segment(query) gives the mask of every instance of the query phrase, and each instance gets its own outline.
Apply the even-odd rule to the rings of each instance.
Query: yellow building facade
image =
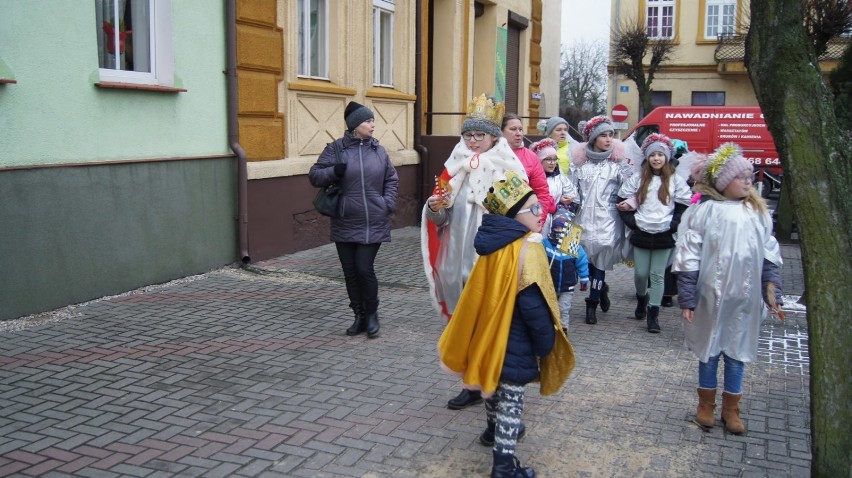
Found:
[[[611,0],[611,26],[615,32],[616,26],[632,19],[641,19],[650,37],[658,36],[672,39],[675,47],[671,58],[656,71],[652,84],[652,102],[654,106],[756,106],[757,100],[743,62],[750,4],[749,0]],[[610,64],[609,105],[622,104],[628,107],[629,113],[627,121],[631,128],[638,121],[639,99],[634,83],[623,76]],[[834,69],[843,51],[848,44],[848,39],[842,39],[833,43],[826,54],[820,57],[820,68],[826,73]]]
[[[504,102],[507,110],[527,118],[528,131],[533,133],[536,118],[558,115],[559,93],[559,65],[561,38],[561,2],[537,0],[498,0],[492,1],[424,0],[424,9],[428,11],[422,31],[426,48],[423,57],[423,133],[433,135],[457,135],[464,118],[456,113],[465,111],[467,103],[472,96],[484,93]]]
[[[416,224],[434,168],[443,163],[448,154],[445,144],[457,138],[469,98],[484,92],[507,104],[507,110],[523,116],[531,133],[538,118],[558,114],[561,1],[529,0],[236,0],[236,64],[238,88],[237,117],[240,147],[244,148],[247,166],[247,214],[239,219],[246,222],[250,257],[259,260],[328,243],[329,221],[314,210],[311,200],[316,191],[308,182],[307,173],[327,144],[344,133],[343,111],[350,100],[363,104],[375,112],[375,136],[386,149],[400,176],[398,209],[393,219],[393,228]],[[428,138],[442,138],[427,147]]]

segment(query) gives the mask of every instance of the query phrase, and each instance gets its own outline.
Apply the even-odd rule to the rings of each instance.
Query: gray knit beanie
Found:
[[[353,101],[350,101],[345,108],[344,115],[347,130],[351,132],[362,123],[367,120],[375,117],[373,112],[365,106]]]
[[[550,137],[556,127],[561,124],[568,126],[568,124],[566,120],[558,116],[548,118],[544,124],[544,129],[540,130],[545,136]]]
[[[583,140],[592,143],[596,138],[596,137],[605,132],[614,132],[614,128],[611,119],[603,114],[589,119],[583,128]]]
[[[643,162],[648,159],[653,152],[661,152],[665,157],[667,162],[670,161],[673,153],[673,147],[670,138],[663,134],[655,133],[648,136],[643,142],[641,148],[643,155],[642,163]]]
[[[468,118],[464,120],[461,130],[462,134],[469,131],[479,131],[484,132],[496,137],[502,137],[502,132],[499,126],[492,123],[486,120],[478,118]]]

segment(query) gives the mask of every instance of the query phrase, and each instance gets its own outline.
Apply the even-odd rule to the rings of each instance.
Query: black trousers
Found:
[[[664,296],[673,296],[678,294],[677,283],[677,277],[671,272],[671,266],[666,267],[664,277]]]
[[[361,308],[368,314],[376,312],[379,304],[378,295],[378,283],[374,269],[374,261],[380,247],[381,243],[369,244],[364,244],[349,242],[336,242],[336,247],[343,272],[348,296],[350,300],[350,307],[354,310]]]

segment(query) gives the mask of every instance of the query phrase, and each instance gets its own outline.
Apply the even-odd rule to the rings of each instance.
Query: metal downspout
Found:
[[[226,13],[227,33],[226,37],[227,57],[226,73],[227,81],[227,106],[228,128],[228,142],[230,147],[237,156],[238,174],[238,247],[239,259],[244,265],[251,262],[248,250],[247,175],[247,160],[245,152],[239,143],[238,120],[238,82],[236,72],[236,0],[226,0]]]
[[[414,149],[420,154],[420,166],[418,172],[418,196],[419,204],[425,204],[426,199],[431,192],[429,185],[426,180],[428,173],[428,162],[429,154],[428,149],[421,143],[422,129],[423,95],[422,74],[422,39],[423,33],[422,29],[423,7],[424,0],[416,0],[415,17],[415,21],[416,25],[415,30],[416,34],[415,45],[415,83],[414,126]]]
[[[618,34],[620,30],[620,0],[616,0],[613,25],[611,30],[613,37],[610,45],[613,45],[619,41]],[[610,110],[618,103],[617,100],[618,91],[617,78],[618,63],[613,62],[614,67],[613,68],[612,91],[611,100],[608,110]],[[610,46],[610,56],[612,53],[612,47]]]

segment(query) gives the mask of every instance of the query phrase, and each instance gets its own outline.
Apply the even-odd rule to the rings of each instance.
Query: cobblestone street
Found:
[[[459,381],[439,370],[435,347],[443,325],[430,305],[420,257],[419,228],[393,230],[393,242],[382,246],[377,261],[380,290],[381,337],[374,340],[343,335],[352,320],[333,244],[251,265],[249,270],[233,267],[0,325],[0,476],[271,477],[454,477],[488,476],[492,452],[477,442],[485,421],[482,405],[451,412],[445,402],[459,391]],[[583,295],[575,294],[570,336],[577,356],[577,367],[559,395],[539,397],[537,385],[529,386],[524,417],[528,434],[518,447],[518,457],[542,477],[807,477],[810,473],[809,367],[807,325],[805,311],[789,309],[785,323],[772,318],[761,326],[759,362],[747,365],[741,414],[749,431],[741,437],[724,433],[720,422],[707,434],[690,422],[696,407],[697,360],[684,348],[678,308],[663,308],[660,335],[648,334],[642,322],[631,319],[635,303],[631,269],[621,264],[607,276],[614,305],[593,327],[582,322]],[[804,286],[798,245],[784,245],[784,294],[802,295]]]

